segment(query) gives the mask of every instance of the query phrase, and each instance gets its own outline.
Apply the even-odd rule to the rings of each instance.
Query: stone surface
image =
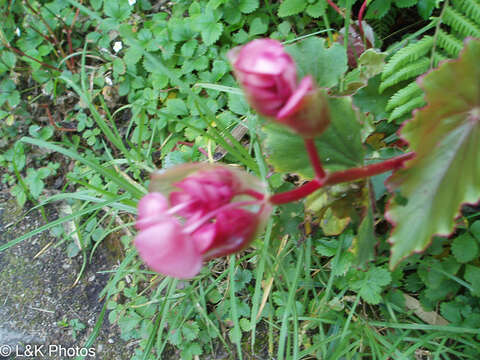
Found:
[[[82,265],[81,254],[71,259],[66,255],[66,243],[59,245],[60,239],[55,238],[47,231],[30,238],[0,253],[0,358],[5,359],[26,358],[14,355],[17,347],[20,355],[30,346],[30,350],[43,345],[41,349],[43,356],[38,355],[35,359],[59,359],[74,358],[65,355],[65,349],[77,347],[81,348],[92,331],[103,306],[99,296],[108,279],[108,275],[100,271],[114,269],[116,260],[106,248],[99,247],[92,259],[92,263],[87,262],[86,269],[79,282],[74,284]],[[14,199],[10,197],[6,191],[0,189],[0,246],[45,224],[38,210],[28,213],[18,208]],[[117,327],[109,324],[106,317],[94,347],[96,356],[87,356],[86,359],[131,359],[134,347],[122,340],[119,336]],[[86,326],[83,330],[75,331],[69,322],[75,319]],[[55,220],[55,208],[51,207],[47,211],[48,216]],[[7,354],[8,347],[14,352],[9,356],[1,356]],[[44,252],[35,258],[38,253],[46,248]],[[60,349],[64,349],[64,354],[59,353]],[[47,354],[50,348],[51,356]]]

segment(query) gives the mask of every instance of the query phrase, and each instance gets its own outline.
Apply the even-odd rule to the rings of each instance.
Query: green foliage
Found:
[[[390,238],[392,249],[391,266],[397,265],[401,259],[413,252],[424,250],[434,234],[448,235],[454,227],[454,218],[461,204],[465,202],[475,203],[480,197],[480,188],[476,180],[480,175],[480,162],[475,150],[480,131],[478,109],[480,105],[480,87],[476,80],[480,75],[478,60],[480,53],[480,41],[471,40],[467,45],[465,50],[457,61],[446,63],[437,70],[430,73],[422,80],[422,86],[426,92],[427,107],[417,112],[414,118],[402,128],[402,135],[409,143],[412,150],[416,152],[416,157],[389,180],[391,186],[408,199],[407,205],[391,201],[387,217],[396,225]],[[455,93],[444,89],[455,83]],[[460,182],[458,174],[462,174]]]
[[[400,50],[392,56],[384,68],[382,74],[382,81],[383,81],[397,72],[401,69],[407,64],[414,62],[428,53],[433,45],[434,41],[433,37],[429,36],[425,36],[419,41],[415,43],[410,44]]]
[[[360,135],[360,124],[361,114],[353,108],[350,98],[328,98],[328,103],[331,123],[327,130],[319,137],[315,141],[320,156],[326,169],[332,171],[345,169],[363,164],[363,150]],[[304,145],[302,138],[276,125],[267,125],[263,130],[266,134],[265,147],[269,155],[268,160],[277,172],[294,172],[306,178],[312,178],[313,174]],[[289,155],[295,153],[295,158]]]
[[[347,57],[344,48],[338,43],[333,44],[331,47],[327,48],[325,39],[315,37],[311,37],[289,46],[288,45],[287,50],[293,57],[298,67],[298,76],[301,78],[308,74],[313,75],[317,85],[321,87],[329,88],[334,86],[338,83],[340,78],[347,70]]]
[[[376,304],[380,303],[382,299],[380,294],[384,286],[388,285],[391,281],[391,276],[388,270],[383,268],[377,268],[373,267],[366,272],[359,272],[357,278],[353,281],[351,285],[353,290],[358,291],[359,296],[361,296],[367,303],[372,304]]]
[[[433,36],[424,36],[418,41],[410,43],[395,53],[387,63],[382,74],[382,82],[380,86],[380,92],[395,85],[404,85],[392,97],[389,102],[388,111],[390,110],[389,121],[404,119],[413,110],[423,106],[424,102],[419,99],[415,100],[412,93],[414,84],[405,82],[420,75],[432,68],[438,66],[439,62],[447,58],[456,58],[463,47],[463,40],[468,36],[480,37],[480,18],[478,10],[480,5],[473,0],[453,1],[451,5],[445,2],[440,16]],[[428,5],[425,1],[418,4],[419,12],[430,11],[434,7],[433,1]],[[417,90],[414,95],[419,95]]]
[[[220,354],[228,358],[252,356],[268,358],[349,358],[354,355],[380,358],[410,358],[418,347],[439,357],[476,358],[479,351],[475,336],[480,318],[478,248],[480,237],[480,214],[474,208],[451,242],[436,236],[426,255],[415,255],[392,273],[385,268],[389,249],[382,211],[388,194],[383,182],[388,173],[372,179],[374,192],[369,195],[368,186],[354,182],[336,190],[335,201],[328,204],[328,217],[317,218],[300,202],[278,207],[265,234],[260,234],[250,249],[230,259],[211,260],[194,280],[178,282],[152,273],[138,261],[132,245],[137,200],[145,193],[150,171],[192,161],[217,161],[217,151],[225,149],[225,161],[258,173],[264,164],[263,151],[276,172],[267,176],[272,192],[291,190],[294,184],[313,176],[301,138],[269,124],[260,132],[254,125],[257,120],[233,78],[225,55],[228,50],[258,37],[270,37],[292,45],[286,46],[299,65],[299,78],[312,73],[320,86],[342,93],[354,79],[363,86],[353,97],[328,97],[333,126],[316,141],[327,171],[341,170],[397,155],[388,146],[397,140],[395,124],[385,124],[384,119],[398,120],[423,103],[422,90],[412,81],[415,74],[433,66],[460,53],[464,34],[479,26],[478,0],[450,1],[453,11],[433,35],[419,38],[392,57],[380,77],[385,54],[371,49],[358,58],[359,68],[348,72],[344,46],[309,34],[344,27],[343,19],[323,0],[296,1],[222,0],[180,1],[163,4],[141,0],[132,6],[125,0],[79,2],[29,0],[34,12],[23,1],[0,3],[1,33],[12,46],[37,59],[31,60],[0,44],[0,165],[4,170],[2,181],[21,204],[53,203],[61,217],[1,247],[1,251],[47,229],[65,243],[66,256],[80,257],[86,267],[106,238],[114,242],[119,262],[100,296],[106,303],[93,330],[74,320],[60,324],[71,329],[74,338],[86,333],[92,346],[105,317],[121,331],[122,338],[137,347],[132,360],[163,358],[195,359]],[[400,14],[418,2],[407,0],[383,1],[369,1],[367,16],[378,38],[388,37]],[[404,308],[402,291],[419,298],[426,309],[437,311],[455,326],[431,327]],[[336,202],[346,201],[349,214],[340,235],[325,235],[338,221]],[[438,1],[419,0],[416,9],[427,20]],[[248,125],[248,136],[235,139],[235,129]],[[59,127],[77,130],[68,132],[46,125],[52,121]],[[39,104],[50,105],[52,120]],[[355,2],[338,1],[341,8]],[[379,93],[382,80],[389,85]]]
[[[453,241],[452,246],[452,252],[456,260],[460,263],[467,263],[477,258],[479,253],[479,248],[477,242],[470,234],[466,233],[461,236],[459,236]]]
[[[302,0],[284,0],[279,7],[278,14],[278,16],[283,17],[294,15],[298,14],[304,10],[307,4],[307,2]]]

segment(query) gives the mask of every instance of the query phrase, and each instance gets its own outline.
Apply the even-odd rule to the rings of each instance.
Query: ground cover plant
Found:
[[[84,269],[107,238],[116,240],[119,264],[101,295],[104,306],[86,344],[94,344],[99,329],[105,321],[119,325],[123,339],[137,342],[135,359],[181,358],[372,359],[477,359],[480,353],[480,260],[480,196],[480,4],[479,0],[305,1],[214,0],[161,2],[116,0],[110,1],[22,1],[1,2],[0,54],[0,135],[2,179],[19,203],[43,212],[46,204],[61,204],[62,214],[35,231],[0,246],[0,252],[42,231],[51,231],[65,247],[67,256],[82,256]]]

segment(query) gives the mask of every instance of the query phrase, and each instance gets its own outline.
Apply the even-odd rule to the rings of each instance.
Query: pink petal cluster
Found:
[[[324,131],[326,127],[325,122],[320,122],[310,118],[315,115],[308,109],[315,101],[316,88],[312,76],[306,76],[298,84],[297,77],[296,64],[280,42],[272,39],[257,39],[243,46],[232,49],[227,55],[233,66],[235,76],[242,86],[249,103],[258,113],[290,127],[293,131],[308,137],[317,135]],[[308,113],[308,118],[305,124],[305,113]]]
[[[209,166],[202,171],[198,163],[182,167],[187,170],[187,176],[181,180],[174,183],[170,193],[151,192],[141,199],[138,205],[138,217],[136,225],[139,232],[135,240],[135,245],[141,257],[149,267],[162,274],[179,278],[191,278],[201,270],[203,260],[226,255],[239,251],[248,245],[254,237],[270,208],[264,203],[262,195],[252,199],[248,194],[250,189],[245,188],[245,182],[240,179],[238,173],[223,165]],[[168,171],[159,176],[168,179]],[[158,178],[153,177],[153,181],[158,184]],[[173,169],[174,173],[179,169]]]

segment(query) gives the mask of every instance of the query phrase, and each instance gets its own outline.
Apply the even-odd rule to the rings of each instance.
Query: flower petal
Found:
[[[202,253],[211,245],[215,237],[217,231],[215,223],[209,223],[204,225],[197,230],[192,234],[192,238],[194,239],[196,246],[199,252]]]
[[[236,208],[223,211],[217,215],[215,224],[216,230],[215,237],[207,250],[206,248],[203,255],[206,259],[210,258],[224,256],[239,251],[248,246],[253,239],[259,224],[258,215],[250,211],[242,209]]]
[[[291,66],[295,67],[293,60],[285,51],[282,44],[276,40],[268,39],[257,39],[247,44],[241,48],[235,60],[234,65],[235,69],[245,72],[266,75],[278,75],[282,73],[287,66]]]
[[[165,196],[160,193],[153,192],[146,195],[139,201],[138,206],[138,218],[135,226],[138,230],[142,230],[147,228],[155,224],[160,220],[162,220],[164,212],[168,209],[168,202]]]
[[[313,90],[314,84],[313,78],[310,74],[309,76],[304,77],[301,81],[299,85],[283,107],[278,113],[276,117],[279,119],[282,119],[290,116],[293,114],[301,107],[303,99],[307,93]]]
[[[176,219],[171,218],[139,232],[135,240],[135,245],[141,257],[146,264],[155,271],[162,274],[178,278],[190,278],[198,274],[202,266],[202,257],[195,244],[192,238],[182,232],[181,225]]]

